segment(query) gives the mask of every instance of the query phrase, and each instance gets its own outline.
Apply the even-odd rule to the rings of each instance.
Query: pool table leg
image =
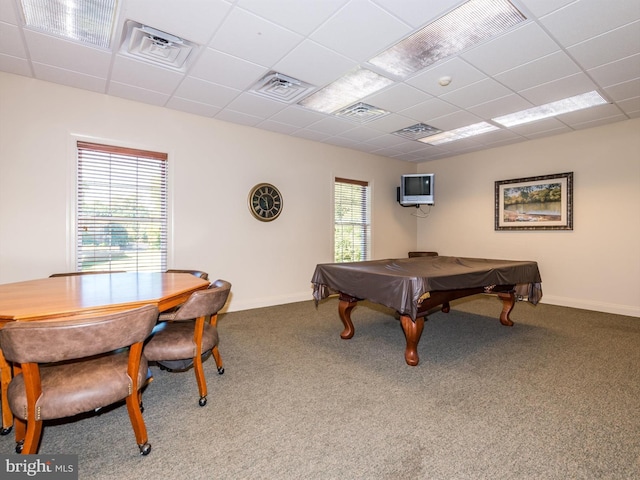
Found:
[[[419,317],[414,321],[408,315],[401,315],[400,318],[401,323],[406,339],[405,360],[408,365],[415,366],[419,363],[419,357],[417,351],[417,346],[420,340],[424,326],[424,317]]]
[[[513,291],[509,292],[498,292],[497,295],[502,301],[503,305],[502,311],[500,315],[500,321],[502,325],[508,326],[512,326],[514,325],[513,321],[508,317],[515,304],[515,295]]]
[[[355,330],[352,322],[350,316],[351,312],[355,307],[359,299],[343,294],[340,295],[339,310],[339,315],[342,322],[345,327],[343,331],[340,335],[342,339],[349,339],[353,337]]]

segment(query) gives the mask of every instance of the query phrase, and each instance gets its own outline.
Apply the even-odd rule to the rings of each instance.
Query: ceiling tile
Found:
[[[237,5],[275,23],[305,36],[317,29],[319,25],[325,21],[339,9],[346,4],[349,0],[330,0],[314,1],[284,0],[238,0]]]
[[[112,81],[109,85],[107,93],[111,95],[158,106],[164,106],[170,96],[168,95],[130,85],[128,85]]]
[[[349,58],[359,61],[365,60],[373,56],[391,43],[398,41],[411,32],[411,28],[369,1],[361,1],[349,3],[311,35],[311,39]],[[359,35],[353,35],[348,43],[343,40],[344,31],[357,31]]]
[[[291,105],[274,114],[271,118],[271,120],[300,127],[305,127],[324,118],[324,115],[296,105]]]
[[[166,103],[166,107],[204,117],[214,117],[222,108],[206,104],[192,101],[174,96],[172,96],[170,100]]]
[[[0,43],[0,53],[22,58],[26,58],[26,50],[19,30],[17,26],[2,22],[0,22],[0,39],[2,40]]]
[[[271,131],[288,135],[292,133],[298,129],[297,127],[287,124],[281,123],[271,120],[265,120],[256,125],[258,126],[256,127]]]
[[[386,133],[389,132],[394,132],[410,126],[416,123],[416,120],[403,115],[393,113],[371,121],[367,123],[367,127]]]
[[[631,80],[615,85],[605,88],[605,92],[612,100],[617,102],[635,98],[640,96],[640,78],[636,78]]]
[[[619,0],[603,5],[602,0],[580,0],[539,19],[542,24],[563,46],[568,47],[634,21],[640,19],[640,3],[636,0]],[[603,15],[603,8],[608,11]],[[579,28],[574,27],[579,24]]]
[[[112,54],[105,50],[89,47],[73,42],[31,31],[25,29],[24,34],[29,54],[32,61],[86,74],[99,77],[106,77],[109,71]]]
[[[270,65],[279,60],[286,54],[293,49],[302,38],[300,35],[285,29],[243,10],[234,9],[209,44],[212,48],[263,66]]]
[[[31,75],[31,66],[29,62],[25,59],[20,58],[2,54],[0,54],[0,71],[1,71],[18,75],[30,77]]]
[[[17,25],[20,17],[14,2],[12,1],[0,1],[0,21],[12,24]]]
[[[533,106],[532,104],[517,94],[511,94],[479,105],[477,105],[469,108],[468,110],[472,113],[482,118],[489,119],[527,109]]]
[[[580,63],[583,68],[587,69],[602,65],[629,56],[640,53],[640,20],[629,24],[575,45],[567,49],[567,52]]]
[[[494,80],[487,78],[475,83],[442,95],[439,98],[444,101],[465,109],[503,97],[510,95],[513,92]]]
[[[558,51],[499,74],[495,75],[496,79],[508,87],[516,91],[519,91],[566,77],[579,72],[580,70],[573,60],[564,52]]]
[[[597,121],[617,116],[621,114],[620,110],[615,105],[605,104],[590,108],[564,114],[557,117],[560,121],[572,127],[589,122]]]
[[[341,119],[336,117],[326,117],[321,120],[307,127],[307,130],[311,130],[316,131],[330,135],[337,135],[344,132],[355,128],[355,125],[350,122]]]
[[[403,83],[396,83],[378,93],[376,93],[365,98],[366,103],[389,111],[396,112],[404,109],[426,100],[431,96],[417,89]]]
[[[405,22],[413,27],[420,27],[442,16],[460,4],[460,0],[431,0],[427,1],[421,0],[372,0],[376,3]]]
[[[604,65],[588,70],[588,72],[595,81],[600,85],[604,87],[615,85],[621,83],[630,78],[640,78],[640,53],[635,55]]]
[[[106,79],[83,74],[46,65],[33,62],[33,66],[36,77],[43,80],[64,85],[105,94],[107,83]]]
[[[183,78],[184,74],[136,60],[117,54],[113,67],[111,78],[113,81],[138,87],[166,94],[171,94],[176,88]]]
[[[200,57],[189,73],[191,76],[209,81],[221,85],[243,90],[250,87],[266,73],[265,67],[226,54],[209,48],[202,52]]]
[[[285,108],[287,104],[249,93],[244,92],[238,96],[227,105],[228,108],[237,112],[248,114],[266,119]]]
[[[427,123],[442,130],[450,130],[474,124],[483,120],[472,113],[463,110],[459,110],[450,114],[435,118],[430,118]],[[453,144],[457,142],[449,142]]]
[[[490,75],[495,75],[514,68],[522,64],[550,54],[558,50],[558,46],[544,31],[541,27],[531,22],[461,54],[461,57],[480,70]]]
[[[356,66],[357,63],[312,41],[306,40],[298,45],[294,50],[289,53],[281,60],[275,64],[274,69],[279,72],[316,86],[321,87],[341,76]],[[313,62],[308,60],[313,58]]]
[[[576,0],[516,0],[515,2],[511,2],[517,5],[516,2],[519,4],[523,4],[526,10],[539,17],[545,15],[562,7],[565,5],[575,1]]]
[[[431,98],[431,99],[409,108],[400,111],[401,114],[414,119],[428,123],[428,120],[456,112],[457,108],[449,103],[443,101],[437,98]]]
[[[175,96],[180,98],[221,108],[227,105],[243,91],[234,89],[202,80],[188,77],[182,82],[175,92]]]

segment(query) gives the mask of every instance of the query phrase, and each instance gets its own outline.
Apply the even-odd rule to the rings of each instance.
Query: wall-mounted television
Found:
[[[420,174],[407,174],[401,175],[401,181],[399,189],[399,203],[404,206],[425,205],[434,205],[434,188],[435,174],[431,173],[422,173]]]

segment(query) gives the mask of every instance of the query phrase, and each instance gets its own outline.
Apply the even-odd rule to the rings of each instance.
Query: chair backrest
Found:
[[[210,284],[206,290],[199,290],[192,293],[188,300],[177,310],[171,320],[177,321],[182,320],[191,320],[195,318],[208,316],[217,314],[227,301],[232,284],[224,280],[218,279]]]
[[[82,319],[68,318],[57,320],[18,322],[8,322],[0,332],[0,347],[6,359],[18,363],[45,363],[76,359],[109,352],[144,341],[149,335],[157,320],[158,310],[155,305],[148,305],[139,308],[101,316]]]
[[[165,273],[188,273],[200,278],[204,280],[208,280],[209,279],[208,274],[207,272],[200,271],[200,270],[178,269],[170,269],[165,271],[167,272]]]
[[[113,271],[89,271],[75,272],[55,273],[50,275],[49,278],[59,277],[74,276],[84,275],[99,274],[121,273],[125,273],[125,271],[121,271],[119,270],[115,271],[111,270]]]

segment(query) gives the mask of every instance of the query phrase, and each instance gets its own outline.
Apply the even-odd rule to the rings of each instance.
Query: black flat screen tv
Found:
[[[431,173],[422,173],[420,174],[407,174],[401,175],[400,192],[400,196],[399,201],[402,206],[422,205],[434,205],[434,188],[435,174]]]

